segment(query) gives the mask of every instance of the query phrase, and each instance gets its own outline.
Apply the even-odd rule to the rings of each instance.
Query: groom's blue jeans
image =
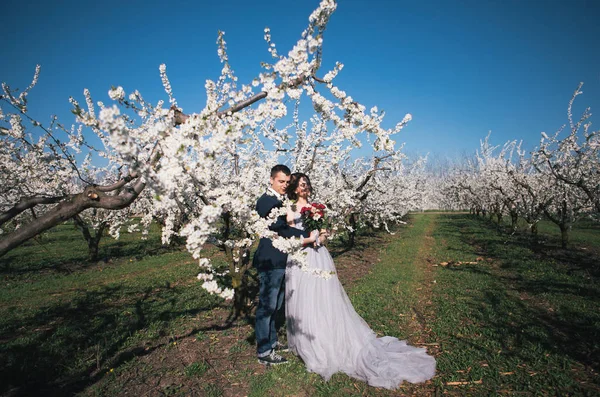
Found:
[[[258,273],[260,285],[259,292],[259,301],[256,313],[255,333],[257,342],[257,349],[258,357],[263,357],[269,355],[277,342],[277,333],[275,323],[276,314],[283,304],[285,292],[285,286],[284,282],[285,276],[285,269],[272,269],[274,270],[262,271]]]

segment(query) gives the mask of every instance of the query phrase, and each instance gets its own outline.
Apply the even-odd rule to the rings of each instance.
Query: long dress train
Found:
[[[405,380],[412,383],[424,382],[435,375],[436,360],[426,353],[426,349],[410,346],[406,342],[390,336],[378,337],[355,311],[336,274],[327,279],[313,275],[288,262],[286,273],[286,313],[288,344],[291,351],[302,359],[309,371],[317,373],[327,380],[336,372],[343,372],[350,376],[361,380],[372,386],[395,389]],[[336,271],[333,260],[325,246],[314,248],[306,248],[309,267],[319,269],[326,272]],[[302,228],[300,217],[297,213],[293,219],[294,227]]]

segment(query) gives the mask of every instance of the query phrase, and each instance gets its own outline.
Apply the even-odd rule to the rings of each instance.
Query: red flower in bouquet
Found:
[[[320,203],[311,203],[300,210],[301,217],[305,230],[311,231],[316,230],[321,230],[326,222],[325,214],[326,206]]]

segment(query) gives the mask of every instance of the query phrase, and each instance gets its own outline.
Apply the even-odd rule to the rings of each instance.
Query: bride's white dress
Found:
[[[426,349],[410,346],[404,341],[388,336],[378,338],[368,325],[355,311],[336,274],[328,279],[313,275],[301,269],[293,263],[289,263],[286,272],[286,311],[288,344],[291,351],[302,359],[309,371],[317,373],[327,380],[336,372],[343,372],[350,376],[366,382],[371,386],[395,389],[405,380],[412,383],[424,382],[434,376],[436,363],[434,358],[426,353]],[[325,246],[315,248],[306,248],[309,267],[329,271],[336,271],[332,258]],[[296,213],[293,219],[288,219],[294,227],[302,229],[300,215]]]

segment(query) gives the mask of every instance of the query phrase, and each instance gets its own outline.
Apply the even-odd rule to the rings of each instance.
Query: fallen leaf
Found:
[[[447,382],[446,385],[449,386],[461,385],[474,384],[482,384],[482,379],[475,381],[463,381]]]
[[[511,375],[515,373],[512,371],[510,372],[500,372],[500,375],[504,376],[509,375]]]

